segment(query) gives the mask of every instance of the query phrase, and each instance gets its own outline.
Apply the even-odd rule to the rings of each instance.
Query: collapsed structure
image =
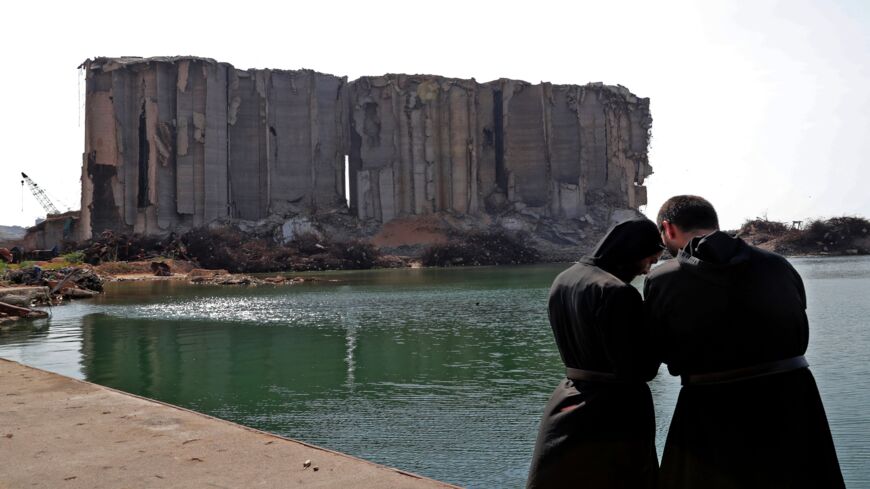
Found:
[[[487,83],[425,75],[388,75],[354,80],[307,70],[241,70],[215,60],[192,57],[100,58],[86,61],[86,133],[82,177],[81,240],[105,231],[150,234],[181,232],[222,219],[258,220],[300,208],[312,214],[349,205],[351,214],[364,221],[387,222],[395,218],[442,213],[463,216],[491,216],[519,206],[556,221],[585,217],[591,205],[633,210],[646,203],[644,180],[651,172],[647,157],[651,119],[648,99],[636,97],[622,86],[533,84],[503,79]],[[346,192],[345,175],[349,175],[349,196]]]

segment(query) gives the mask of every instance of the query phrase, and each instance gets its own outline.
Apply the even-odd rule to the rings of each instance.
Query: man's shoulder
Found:
[[[671,283],[672,284],[676,281],[673,279],[681,274],[681,268],[678,259],[671,259],[660,264],[650,271],[645,278],[643,288],[644,292],[644,296],[655,295],[659,291],[669,288]]]
[[[663,280],[667,280],[667,278],[679,273],[680,269],[679,261],[676,259],[669,259],[652,269],[648,274],[646,280],[650,282]]]
[[[795,271],[793,265],[783,256],[777,253],[759,248],[751,245],[747,245],[749,248],[754,262],[758,265],[773,268],[777,268],[791,271]]]

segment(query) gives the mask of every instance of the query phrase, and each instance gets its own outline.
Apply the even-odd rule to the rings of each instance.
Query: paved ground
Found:
[[[0,359],[0,488],[260,488],[435,488],[455,487],[435,481],[186,410]]]

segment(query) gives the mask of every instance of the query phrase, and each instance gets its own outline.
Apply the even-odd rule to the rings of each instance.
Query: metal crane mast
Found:
[[[22,182],[26,181],[33,195],[45,210],[49,214],[59,214],[59,211],[51,201],[46,194],[32,179],[22,172],[21,175],[24,180]]]

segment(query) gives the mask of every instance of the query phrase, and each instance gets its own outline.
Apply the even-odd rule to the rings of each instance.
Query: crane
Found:
[[[32,179],[22,172],[21,175],[23,179],[22,182],[22,187],[25,182],[27,183],[32,193],[36,199],[38,201],[48,214],[59,214],[60,212],[48,197],[44,190],[41,189]]]

